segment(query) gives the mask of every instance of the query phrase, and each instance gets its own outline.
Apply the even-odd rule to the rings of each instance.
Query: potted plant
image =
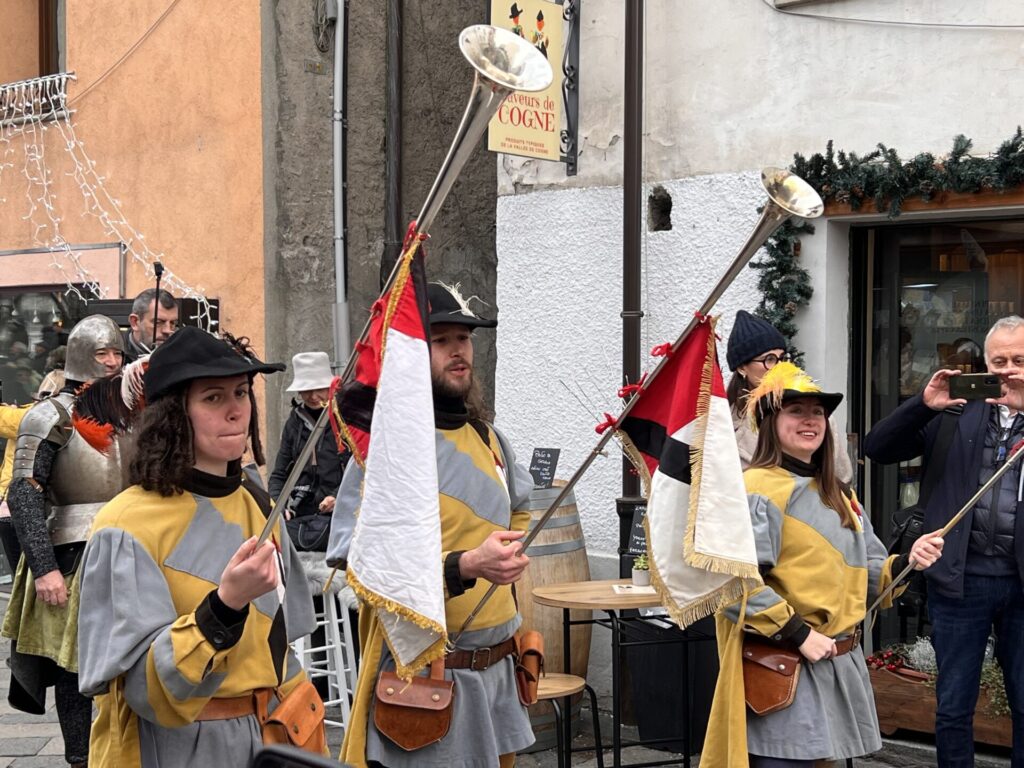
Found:
[[[647,555],[645,553],[635,556],[632,567],[632,583],[636,586],[650,586],[650,573]]]
[[[880,730],[887,736],[900,729],[934,733],[936,699],[934,690],[936,668],[934,651],[928,638],[918,638],[915,643],[908,645],[894,645],[883,649],[868,657],[867,662],[875,698]],[[1001,671],[991,653],[987,652],[983,667],[980,693],[975,715],[974,730],[975,740],[982,743],[1004,746],[1011,746],[1011,724]]]

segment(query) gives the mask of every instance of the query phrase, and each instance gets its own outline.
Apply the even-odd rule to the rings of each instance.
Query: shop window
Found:
[[[25,289],[0,289],[0,384],[3,393],[2,402],[23,404],[31,401],[44,375],[55,367],[63,367],[62,348],[66,343],[68,332],[87,312],[87,307],[73,292],[65,296],[66,286],[35,286]]]
[[[4,34],[5,42],[0,48],[0,83],[9,83],[60,73],[64,66],[65,32],[64,21],[66,0],[4,0]]]

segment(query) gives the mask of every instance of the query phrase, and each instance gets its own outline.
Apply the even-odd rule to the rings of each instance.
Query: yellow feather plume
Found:
[[[760,383],[748,395],[746,407],[746,415],[756,425],[759,406],[765,412],[778,409],[781,405],[783,395],[786,390],[820,394],[822,388],[802,369],[790,362],[780,362],[765,373]],[[764,407],[760,404],[765,398]]]

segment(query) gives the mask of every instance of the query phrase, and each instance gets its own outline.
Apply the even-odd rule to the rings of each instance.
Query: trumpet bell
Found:
[[[473,25],[462,30],[459,37],[459,47],[466,59],[483,78],[500,87],[511,90],[532,92],[547,89],[553,80],[552,68],[544,55],[524,39],[510,31],[488,25]]]
[[[786,170],[774,167],[767,167],[762,170],[761,181],[772,202],[791,215],[803,218],[816,218],[822,214],[824,206],[819,194],[804,180]]]

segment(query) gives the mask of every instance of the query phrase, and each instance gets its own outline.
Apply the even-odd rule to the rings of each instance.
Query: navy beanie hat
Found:
[[[741,309],[737,314],[727,345],[727,361],[729,368],[733,370],[772,349],[787,349],[787,343],[782,334],[768,322]]]

